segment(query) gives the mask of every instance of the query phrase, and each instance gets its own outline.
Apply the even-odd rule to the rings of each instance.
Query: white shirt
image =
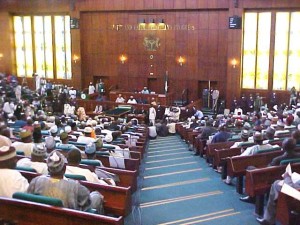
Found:
[[[89,85],[88,92],[89,96],[90,94],[94,94],[95,92],[95,87],[93,85]]]
[[[17,162],[17,166],[21,166],[28,167],[35,169],[37,172],[38,173],[44,174],[47,175],[48,173],[48,167],[46,163],[42,162],[33,162],[29,159],[31,158],[23,158],[21,159]]]
[[[3,111],[8,114],[13,113],[14,113],[14,106],[13,102],[12,104],[8,102],[5,102],[3,106]]]
[[[11,169],[0,169],[0,196],[3,197],[7,197],[11,198],[14,192],[26,192],[29,185],[27,179],[21,175],[21,174],[19,171]]]
[[[156,118],[156,111],[154,107],[151,107],[149,110],[149,119],[151,120],[152,118],[152,120]]]
[[[77,140],[78,143],[83,143],[88,144],[92,142],[95,142],[95,139],[91,137],[81,136],[79,136]]]
[[[118,103],[124,103],[125,101],[126,100],[122,97],[117,97],[115,102]]]
[[[156,127],[157,126],[150,126],[148,127],[149,133],[149,137],[155,138],[157,136]]]
[[[33,143],[29,143],[19,142],[17,141],[13,143],[12,144],[11,146],[15,147],[16,151],[20,151],[25,153],[23,154],[27,157],[31,157],[31,155],[33,148],[34,144]]]
[[[176,133],[175,125],[177,124],[174,123],[171,123],[167,124],[167,125],[169,133],[174,134]]]
[[[105,185],[107,185],[107,183],[103,181],[98,179],[98,176],[94,173],[87,169],[82,168],[74,166],[66,166],[66,170],[65,174],[69,174],[80,175],[85,176],[86,180],[93,183],[97,183]]]
[[[134,99],[128,99],[127,103],[133,104],[137,104],[137,101]]]
[[[214,100],[218,98],[219,96],[219,91],[218,90],[214,90],[212,94],[212,97]]]
[[[240,155],[243,156],[247,156],[257,154],[258,151],[272,148],[273,146],[269,144],[265,144],[261,145],[255,145],[251,147],[249,147]]]

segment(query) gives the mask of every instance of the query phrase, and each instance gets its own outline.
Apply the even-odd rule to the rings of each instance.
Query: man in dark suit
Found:
[[[280,162],[283,160],[296,158],[300,158],[300,154],[294,151],[294,150],[296,146],[296,140],[292,138],[287,138],[282,142],[282,146],[284,153],[281,155],[273,159],[271,163],[270,162],[270,166],[273,166],[280,165]]]

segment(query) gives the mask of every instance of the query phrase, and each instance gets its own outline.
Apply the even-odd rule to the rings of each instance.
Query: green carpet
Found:
[[[188,151],[188,145],[177,136],[169,136],[164,138],[159,137],[157,140],[150,140],[146,153],[144,161],[141,167],[141,179],[139,183],[139,189],[134,196],[134,209],[132,214],[125,219],[125,225],[131,225],[140,224],[145,225],[168,224],[192,224],[215,225],[257,225],[254,214],[254,205],[241,202],[239,199],[240,195],[236,193],[234,186],[229,186],[224,184],[221,179],[220,174],[216,173],[212,168],[207,166],[206,161],[198,156],[194,156],[192,152]]]

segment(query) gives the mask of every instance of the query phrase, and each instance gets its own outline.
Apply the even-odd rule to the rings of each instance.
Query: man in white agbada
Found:
[[[11,198],[13,194],[13,193],[18,192],[27,192],[26,191],[28,187],[28,182],[26,178],[24,178],[18,170],[15,170],[16,163],[15,161],[16,151],[14,147],[4,146],[0,148],[0,196],[3,197],[7,197]]]
[[[93,84],[92,83],[91,81],[88,88],[88,94],[90,95],[95,93],[95,88]]]
[[[47,159],[47,163],[50,177],[44,175],[36,177],[31,181],[27,192],[33,194],[37,194],[57,198],[62,200],[64,207],[78,210],[85,211],[91,208],[96,209],[99,214],[103,214],[103,196],[99,192],[95,191],[90,193],[88,189],[82,185],[77,181],[65,178],[64,176],[66,168],[65,164],[66,160],[64,156],[58,151],[54,151],[50,153]]]
[[[21,159],[17,162],[17,166],[24,167],[29,167],[35,169],[37,173],[44,174],[48,174],[48,167],[46,163],[45,164],[46,152],[46,148],[44,144],[42,143],[38,143],[40,144],[34,145],[31,155],[31,158],[27,158],[27,157]]]
[[[152,104],[151,103],[151,107],[149,109],[149,123],[152,123],[153,126],[155,126],[156,112],[156,110]]]

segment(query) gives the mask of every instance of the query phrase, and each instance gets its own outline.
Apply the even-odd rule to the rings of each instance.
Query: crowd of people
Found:
[[[261,107],[256,110],[250,111],[244,114],[242,109],[238,106],[233,108],[229,114],[220,114],[215,117],[205,117],[207,116],[198,117],[194,115],[181,124],[186,129],[191,129],[198,134],[196,138],[204,144],[204,149],[208,144],[233,142],[231,148],[241,148],[240,156],[249,156],[258,154],[261,152],[274,149],[275,150],[281,149],[282,154],[271,161],[269,166],[278,166],[282,160],[300,159],[300,151],[296,151],[300,144],[300,103],[289,105],[283,104],[278,107],[273,107],[269,109],[268,107]],[[283,180],[274,182],[270,191],[269,198],[263,218],[258,217],[257,220],[260,224],[268,225],[275,224],[276,212],[276,202],[283,183],[287,184],[297,189],[300,189],[300,184],[299,180],[291,179],[291,175],[286,173]],[[255,199],[248,196],[240,197],[241,201],[254,203]],[[232,177],[228,176],[224,181],[228,185],[232,185]],[[199,150],[191,144],[190,150],[195,150],[195,155],[199,155]],[[218,172],[223,172],[223,164],[214,170]],[[211,166],[212,159],[208,157],[207,160]],[[251,166],[247,169],[254,169],[255,167]]]
[[[283,137],[289,137],[282,143],[283,155],[273,160],[270,165],[277,165],[283,159],[300,157],[298,153],[294,152],[295,147],[300,144],[300,102],[291,107],[284,105],[268,107],[256,107],[244,109],[239,105],[233,105],[230,113],[211,116],[204,115],[202,111],[194,107],[189,110],[187,119],[180,116],[182,108],[176,106],[164,107],[152,100],[148,113],[147,126],[139,124],[137,118],[130,121],[120,120],[114,120],[108,117],[98,116],[93,118],[88,116],[82,117],[76,115],[77,106],[76,101],[77,94],[74,88],[61,85],[54,88],[48,85],[44,92],[31,90],[26,86],[20,86],[15,77],[7,77],[0,74],[0,102],[1,106],[0,111],[0,196],[11,197],[14,192],[20,191],[60,198],[66,207],[85,211],[89,208],[95,208],[99,213],[103,213],[103,196],[98,192],[89,192],[85,187],[74,181],[65,179],[64,173],[84,175],[88,181],[106,185],[116,185],[114,179],[101,177],[101,175],[79,167],[82,158],[95,159],[95,151],[101,151],[103,143],[119,149],[121,148],[112,142],[129,130],[134,131],[138,126],[147,129],[150,138],[162,137],[176,134],[176,124],[180,124],[199,133],[196,138],[208,144],[213,143],[225,142],[233,138],[238,138],[232,147],[239,147],[246,143],[253,142],[252,147],[242,148],[241,156],[253,155],[264,149],[273,148],[272,142]],[[272,187],[266,212],[263,219],[258,219],[261,224],[274,224],[275,203],[281,183],[276,181]],[[29,183],[15,168],[15,166],[32,168],[42,175],[34,179]],[[119,103],[124,103],[125,99],[120,94],[115,101]],[[17,162],[15,160],[17,153],[26,156]],[[84,143],[84,150],[73,143]],[[68,110],[58,109],[66,104],[69,104]],[[231,184],[231,177],[227,177],[224,183]],[[127,102],[135,105],[134,100],[131,96]],[[199,155],[198,151],[191,146],[191,150],[195,150],[195,155]],[[148,89],[144,88],[141,92],[147,94]],[[300,184],[290,184],[298,189]],[[98,90],[103,91],[104,85]],[[65,155],[63,150],[67,150]],[[102,165],[101,160],[98,165]]]

